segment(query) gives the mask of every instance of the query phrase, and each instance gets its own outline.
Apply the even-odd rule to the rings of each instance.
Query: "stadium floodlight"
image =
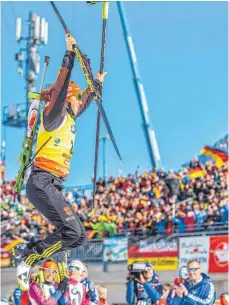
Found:
[[[34,39],[39,40],[40,36],[40,17],[38,16],[36,16],[34,24]]]
[[[44,44],[47,44],[48,42],[48,23],[46,20],[45,25],[45,31],[44,40]]]
[[[44,42],[45,38],[45,18],[41,18],[40,27],[40,41],[43,42]]]
[[[17,18],[16,21],[16,40],[19,41],[20,41],[21,37],[22,27],[22,20],[21,18]]]

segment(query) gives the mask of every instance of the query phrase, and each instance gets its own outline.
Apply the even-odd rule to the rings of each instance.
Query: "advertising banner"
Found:
[[[178,263],[178,255],[177,240],[173,239],[169,241],[162,239],[158,241],[152,238],[152,239],[143,240],[136,243],[128,248],[128,264],[132,264],[133,262],[140,261],[148,262],[152,263],[156,271],[163,270],[176,270]]]
[[[220,272],[228,272],[228,236],[226,235],[220,235],[218,236],[211,236],[210,239],[209,268],[209,273]]]
[[[179,239],[179,268],[182,266],[186,266],[189,261],[194,259],[198,260],[201,264],[201,266],[202,272],[206,273],[208,272],[209,252],[209,238],[205,236],[199,236],[197,237],[184,237]]]
[[[126,237],[116,237],[112,238],[106,238],[104,239],[103,250],[103,261],[110,261],[114,262],[117,261],[126,261],[128,258],[128,238]]]

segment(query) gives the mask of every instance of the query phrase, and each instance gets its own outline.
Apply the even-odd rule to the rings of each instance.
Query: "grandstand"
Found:
[[[81,218],[88,233],[88,238],[96,238],[109,237],[119,234],[134,233],[151,235],[205,231],[209,229],[218,231],[227,230],[228,208],[227,179],[228,171],[226,162],[220,167],[216,167],[213,157],[202,165],[198,159],[189,162],[189,168],[183,169],[175,173],[171,171],[167,172],[163,170],[147,172],[140,174],[135,173],[124,177],[110,177],[105,183],[102,179],[97,182],[96,205],[96,217],[90,217],[92,197],[84,194],[83,190],[68,189],[64,196],[72,205]],[[42,239],[49,233],[53,231],[54,227],[39,216],[38,212],[30,206],[26,196],[23,196],[21,204],[14,200],[13,186],[15,181],[8,182],[4,181],[1,195],[2,201],[1,221],[8,221],[7,231],[11,234],[29,241],[31,239]],[[177,194],[169,191],[169,182],[173,180],[179,181],[179,190]]]

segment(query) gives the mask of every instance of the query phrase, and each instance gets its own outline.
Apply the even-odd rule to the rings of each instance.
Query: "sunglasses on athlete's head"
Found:
[[[82,94],[80,93],[76,93],[71,95],[74,96],[76,99],[81,101],[82,99]]]
[[[56,270],[50,269],[42,269],[44,272],[55,275],[57,272]]]
[[[199,269],[201,268],[187,268],[188,273],[194,272],[192,273],[194,273]]]
[[[69,266],[68,270],[69,268],[69,271],[80,271],[80,268],[77,266]]]
[[[78,101],[82,101],[82,94],[78,93],[75,94],[70,96],[73,97],[75,97]],[[69,101],[70,103],[69,99],[70,97],[67,98],[67,103]]]

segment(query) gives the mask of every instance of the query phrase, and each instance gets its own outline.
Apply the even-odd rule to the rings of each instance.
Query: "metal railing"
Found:
[[[103,261],[103,240],[99,239],[90,240],[87,240],[84,246],[77,248],[71,250],[69,256],[68,260],[75,259],[80,260],[86,263],[102,263]]]
[[[172,231],[168,233],[165,228],[161,229],[156,228],[155,226],[149,229],[149,228],[124,229],[118,230],[117,234],[112,234],[112,236],[107,236],[105,237],[122,236],[132,236],[139,237],[141,240],[141,237],[150,236],[159,234],[167,236],[173,233],[179,233],[192,234],[195,232],[201,233],[205,233],[210,231],[215,233],[216,232],[222,232],[224,233],[228,231],[228,222],[224,223],[218,222],[216,222],[212,224],[205,222],[206,223],[198,224],[190,224],[187,226],[184,224],[187,227],[180,227],[179,229],[179,226],[173,223],[173,227],[174,226]]]

